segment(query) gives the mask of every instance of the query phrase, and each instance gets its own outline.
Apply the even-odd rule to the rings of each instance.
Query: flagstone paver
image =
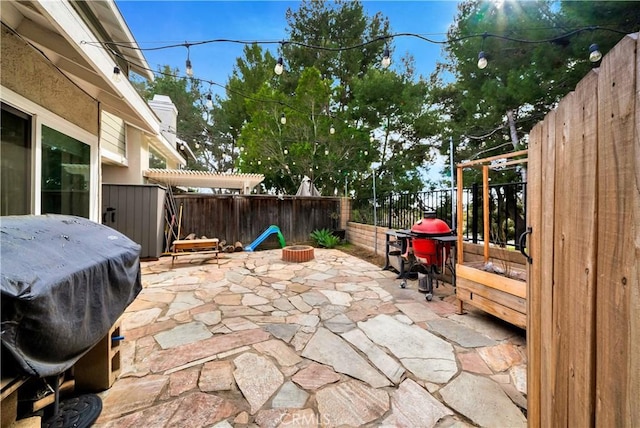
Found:
[[[307,390],[316,390],[328,384],[336,382],[340,380],[340,375],[338,374],[330,368],[322,364],[312,363],[309,366],[295,374],[292,379],[296,383]]]
[[[251,414],[256,413],[262,406],[283,383],[284,377],[275,365],[266,358],[252,353],[244,353],[234,359],[236,369],[233,374],[237,384],[251,407]]]
[[[427,320],[427,324],[430,330],[466,348],[479,347],[483,347],[497,345],[497,342],[476,332],[475,330],[447,319]]]
[[[177,264],[172,270],[170,258],[141,263],[144,288],[122,317],[121,332],[126,338],[120,345],[122,373],[111,389],[100,393],[104,409],[95,427],[134,427],[167,428],[177,426],[229,427],[234,426],[287,427],[371,426],[461,428],[472,424],[500,426],[513,422],[516,426],[524,420],[519,408],[526,409],[526,339],[523,331],[470,308],[465,316],[455,314],[455,297],[448,283],[437,289],[434,300],[427,303],[414,280],[403,290],[396,275],[336,250],[316,249],[314,260],[303,263],[282,262],[280,249],[220,255],[220,266],[213,260]],[[497,405],[482,416],[482,405]]]
[[[519,347],[508,343],[504,343],[495,346],[487,347],[478,349],[478,352],[483,359],[492,370],[497,373],[508,369],[509,367],[523,363],[525,358]]]
[[[199,322],[193,322],[191,323],[179,325],[172,329],[159,333],[153,336],[163,349],[173,348],[178,346],[196,342],[212,337],[211,332],[207,329],[205,325]]]
[[[387,315],[379,315],[364,322],[359,322],[358,325],[371,340],[380,346],[385,347],[398,358],[403,365],[421,379],[438,383],[446,382],[457,373],[458,369],[456,363],[452,345],[416,325],[406,325]]]
[[[272,400],[272,408],[295,408],[299,409],[303,408],[309,397],[308,393],[301,389],[292,382],[290,381],[284,383],[280,390]]]
[[[370,361],[374,365],[391,380],[394,384],[398,384],[406,370],[401,365],[372,342],[367,337],[361,330],[352,330],[341,335],[344,338],[365,354]]]
[[[384,422],[385,425],[397,427],[420,427],[429,428],[434,427],[439,420],[448,415],[453,415],[452,411],[446,407],[436,399],[428,392],[414,381],[410,379],[406,379],[392,395],[391,400],[392,413]]]
[[[233,375],[233,363],[230,361],[212,361],[203,365],[198,384],[199,389],[204,392],[219,391],[232,390],[234,386],[235,382]]]
[[[316,396],[321,422],[328,427],[333,427],[346,425],[359,426],[366,424],[384,415],[389,409],[389,396],[384,390],[372,388],[359,381],[353,380],[329,386],[317,392]]]
[[[441,389],[440,393],[446,404],[467,417],[475,423],[481,426],[492,427],[526,427],[526,419],[522,413],[508,397],[498,384],[487,378],[463,372],[453,381]]]
[[[343,339],[327,330],[323,328],[319,328],[308,343],[302,353],[303,357],[325,364],[332,366],[336,372],[343,373],[355,378],[363,381],[374,387],[380,387],[387,386],[391,384],[386,377],[381,375]]]
[[[253,345],[256,350],[261,353],[275,358],[280,366],[292,366],[302,361],[302,358],[296,354],[293,350],[280,340],[270,340]]]

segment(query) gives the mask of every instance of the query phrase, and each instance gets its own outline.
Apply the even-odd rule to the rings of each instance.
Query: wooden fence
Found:
[[[635,34],[626,37],[604,57],[599,69],[591,71],[530,134],[529,148],[528,217],[532,230],[529,242],[533,263],[529,266],[527,343],[528,347],[528,422],[531,427],[575,426],[620,427],[637,426],[640,422],[640,118],[638,111],[640,100],[638,38]]]
[[[176,194],[175,198],[177,210],[182,205],[181,237],[194,232],[198,237],[203,236],[223,239],[232,244],[238,240],[246,246],[252,242],[272,224],[279,227],[287,243],[300,243],[309,241],[311,232],[316,229],[326,228],[331,230],[340,228],[341,198],[253,195],[224,195]],[[280,246],[274,234],[263,243],[261,248],[276,248]]]

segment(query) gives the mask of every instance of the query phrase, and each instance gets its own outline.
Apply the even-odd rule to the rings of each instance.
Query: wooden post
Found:
[[[483,211],[484,245],[484,264],[488,263],[489,259],[489,243],[490,239],[489,202],[489,187],[488,183],[489,173],[489,166],[484,164],[482,168],[483,176]]]
[[[181,228],[181,224],[183,208],[183,206],[181,203],[179,213],[178,226],[177,239],[180,240]]]
[[[457,257],[456,264],[463,264],[463,206],[463,169],[460,165],[457,168],[457,249]]]

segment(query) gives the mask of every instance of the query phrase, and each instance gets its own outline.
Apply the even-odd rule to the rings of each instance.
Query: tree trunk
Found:
[[[519,138],[517,132],[514,115],[514,110],[510,109],[506,112],[510,132],[511,140],[514,150],[517,150],[519,142]],[[525,165],[521,165],[521,171],[522,182],[526,182],[527,178],[526,169]]]

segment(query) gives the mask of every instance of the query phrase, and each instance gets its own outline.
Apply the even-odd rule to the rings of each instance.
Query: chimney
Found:
[[[153,100],[148,101],[148,104],[159,118],[161,123],[161,134],[176,148],[177,132],[177,120],[178,110],[171,100],[169,96],[155,94]]]

